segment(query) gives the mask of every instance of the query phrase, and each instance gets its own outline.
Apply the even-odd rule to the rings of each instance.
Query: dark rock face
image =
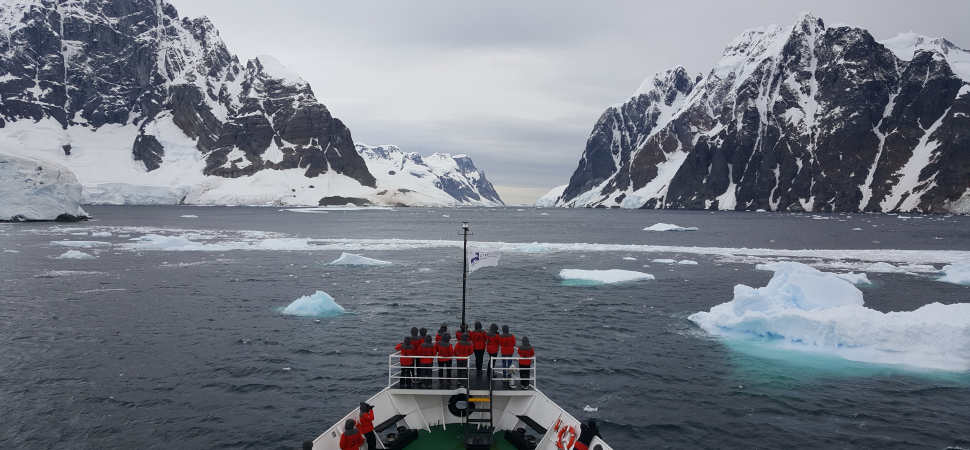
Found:
[[[165,138],[153,134],[169,121],[191,139],[206,161],[205,174],[236,178],[269,169],[303,169],[308,178],[332,171],[354,178],[363,185],[373,187],[376,181],[354,148],[349,129],[316,100],[309,85],[265,56],[243,63],[228,51],[211,22],[204,18],[180,18],[174,7],[160,0],[85,0],[74,2],[35,0],[11,5],[6,17],[19,18],[10,28],[13,32],[0,34],[0,86],[0,128],[12,121],[52,118],[65,127],[88,127],[94,130],[109,124],[135,125],[140,132],[130,145],[133,159],[141,161],[150,172],[164,164]],[[265,152],[274,145],[284,156],[274,162],[264,159]]]
[[[370,205],[370,201],[366,199],[355,197],[331,196],[320,199],[318,205],[321,206],[343,206],[348,204],[352,204],[356,206],[365,206]]]
[[[562,206],[614,206],[654,208],[815,211],[962,211],[968,208],[966,193],[970,180],[970,85],[951,70],[947,54],[970,54],[944,40],[933,41],[935,48],[916,51],[909,60],[903,59],[862,29],[843,27],[826,28],[820,19],[805,15],[793,27],[744,32],[726,49],[722,60],[706,75],[691,79],[681,67],[659,75],[628,102],[606,110],[594,128],[580,162],[558,204]]]

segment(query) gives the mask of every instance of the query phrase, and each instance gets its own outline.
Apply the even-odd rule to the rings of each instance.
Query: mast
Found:
[[[467,222],[462,222],[463,246],[463,262],[462,285],[462,304],[461,325],[466,325],[466,317],[465,313],[466,305],[466,290],[468,269],[467,246],[469,230],[469,226]]]

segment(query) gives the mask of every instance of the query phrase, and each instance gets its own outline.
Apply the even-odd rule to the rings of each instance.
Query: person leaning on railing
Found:
[[[521,385],[524,389],[529,387],[531,370],[532,359],[535,355],[534,349],[531,345],[528,337],[523,335],[521,344],[518,348],[519,362]]]
[[[462,333],[459,341],[455,345],[453,349],[454,356],[456,357],[456,365],[455,376],[462,379],[459,381],[459,385],[464,386],[468,375],[468,357],[473,353],[473,348],[468,333]]]
[[[450,336],[447,334],[443,334],[440,341],[436,346],[438,358],[439,375],[441,379],[442,387],[450,386],[451,382],[451,371],[453,350],[450,341]]]
[[[410,336],[406,336],[403,342],[395,347],[400,353],[401,377],[398,385],[402,388],[408,388],[413,384],[414,370],[414,359],[409,356],[413,356],[413,346]]]
[[[502,328],[503,332],[499,339],[500,349],[502,358],[502,377],[506,386],[511,387],[512,384],[510,367],[512,367],[514,354],[515,352],[516,340],[514,335],[510,333],[510,328],[504,324]]]
[[[419,384],[429,388],[432,386],[433,366],[436,354],[435,346],[432,342],[430,335],[424,335],[424,341],[419,350],[419,363],[422,368],[421,371],[422,373],[419,380]]]

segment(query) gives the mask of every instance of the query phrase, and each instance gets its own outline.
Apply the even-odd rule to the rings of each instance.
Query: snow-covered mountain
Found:
[[[180,18],[175,8],[163,0],[0,0],[0,150],[57,163],[72,169],[84,186],[85,201],[97,203],[289,204],[315,205],[352,197],[378,203],[384,199],[379,193],[391,186],[379,186],[367,163],[355,150],[349,129],[317,100],[309,84],[269,55],[243,61],[231,54],[208,18]]]
[[[775,26],[746,31],[728,45],[719,61],[705,74],[691,75],[680,66],[648,78],[628,102],[608,108],[596,123],[577,168],[556,204],[563,206],[745,210],[872,211],[970,212],[970,53],[948,41],[907,34],[878,43],[866,30],[844,26],[826,27],[822,20],[806,13],[790,27]]]
[[[492,185],[486,178],[484,172],[478,169],[467,155],[452,155],[444,153],[435,153],[429,156],[424,156],[411,152],[404,152],[394,145],[371,146],[358,143],[355,147],[377,179],[378,195],[384,204],[433,205],[460,205],[500,206],[504,204]]]

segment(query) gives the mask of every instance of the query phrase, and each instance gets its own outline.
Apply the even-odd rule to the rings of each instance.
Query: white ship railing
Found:
[[[471,372],[475,370],[475,360],[474,356],[461,357],[457,356],[446,357],[453,363],[450,367],[443,368],[450,370],[452,376],[444,377],[438,364],[439,359],[445,359],[438,356],[429,356],[401,355],[399,351],[388,355],[388,386],[400,388],[402,380],[410,380],[414,382],[441,380],[456,381],[466,381],[471,388]],[[493,371],[492,381],[515,383],[519,384],[524,380],[529,381],[529,386],[536,386],[537,380],[536,372],[537,366],[535,357],[525,358],[517,356],[500,356],[492,357],[488,356],[485,364],[486,369],[491,367]],[[411,358],[415,364],[407,367],[415,371],[412,376],[403,375],[401,358]],[[519,364],[519,360],[531,360],[531,366],[524,368],[530,371],[528,377],[523,377],[522,369]],[[418,366],[419,358],[434,359],[430,366]],[[422,369],[431,370],[431,376],[420,375],[417,371]],[[461,367],[457,366],[457,361],[467,361],[467,367]],[[511,361],[510,367],[506,368],[501,365],[502,361]]]

